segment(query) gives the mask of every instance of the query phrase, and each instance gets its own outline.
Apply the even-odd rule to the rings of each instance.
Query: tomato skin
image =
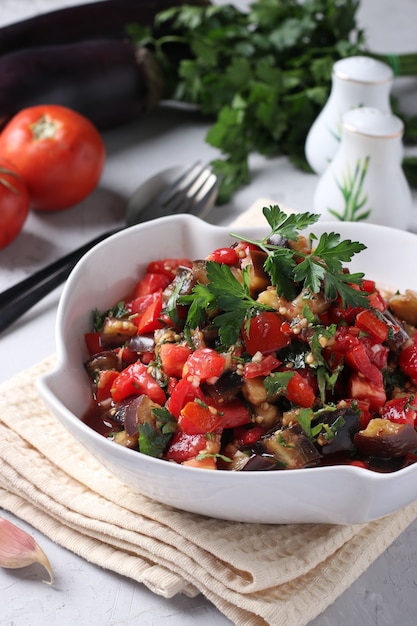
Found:
[[[346,361],[352,369],[363,375],[366,378],[372,383],[377,386],[383,385],[383,377],[379,368],[372,363],[369,357],[364,344],[363,343],[359,343],[348,351],[345,356]]]
[[[237,251],[233,248],[225,247],[214,250],[207,258],[207,260],[226,265],[233,266],[238,264],[239,258]]]
[[[39,211],[54,211],[68,208],[82,201],[95,189],[98,184],[105,164],[106,152],[103,140],[99,132],[88,119],[71,109],[62,106],[45,104],[26,108],[17,113],[4,128],[0,135],[0,154],[14,165],[25,181],[30,195],[32,208]]]
[[[252,356],[258,351],[264,354],[274,352],[288,345],[291,340],[291,336],[282,330],[283,319],[276,312],[263,311],[251,318],[249,322],[249,330],[247,331],[244,325],[242,332],[247,352]]]
[[[137,335],[146,334],[152,332],[163,327],[163,325],[160,320],[163,305],[162,302],[162,293],[160,293],[158,297],[148,306],[140,318],[138,324]]]
[[[383,419],[387,419],[395,423],[407,423],[414,427],[417,414],[415,409],[411,407],[410,397],[403,397],[399,398],[395,398],[387,401],[380,411],[380,415]]]
[[[111,389],[113,384],[119,373],[115,370],[103,370],[99,372],[96,387],[95,395],[97,403],[101,403],[111,397]]]
[[[161,292],[170,284],[171,280],[168,276],[160,273],[156,273],[148,272],[139,282],[136,287],[135,292],[135,299],[149,295],[159,291]]]
[[[166,258],[158,261],[153,261],[148,264],[146,272],[148,273],[163,274],[167,276],[172,281],[176,274],[176,269],[181,266],[191,268],[192,264],[191,260],[187,258]]]
[[[178,432],[173,437],[166,453],[166,458],[180,463],[189,459],[195,458],[200,452],[206,449],[207,443],[207,439],[205,434],[199,434],[191,435],[184,432]]]
[[[377,385],[362,377],[359,374],[355,373],[350,376],[348,387],[349,396],[355,399],[368,401],[370,410],[376,412],[386,403],[386,393],[383,384]]]
[[[247,379],[255,378],[259,376],[267,376],[282,363],[271,354],[267,355],[259,362],[251,361],[245,364],[243,368],[243,377]]]
[[[182,377],[191,376],[196,376],[202,381],[220,377],[225,368],[226,360],[224,357],[211,348],[199,348],[190,355],[184,365]]]
[[[14,166],[3,159],[0,159],[0,249],[4,248],[14,241],[21,231],[29,213],[30,203],[29,193],[25,182]]]
[[[309,408],[313,406],[316,398],[315,392],[307,380],[298,372],[294,372],[294,374],[288,383],[286,395],[291,402],[304,408]]]
[[[191,401],[186,404],[181,411],[178,420],[178,424],[181,430],[191,435],[215,432],[221,432],[222,418],[218,412],[214,409],[210,409],[210,406],[199,402]]]
[[[381,319],[370,309],[361,310],[356,317],[355,324],[357,327],[366,332],[376,341],[381,343],[387,339],[388,335],[388,325]]]
[[[186,345],[180,345],[172,343],[165,343],[160,346],[159,351],[159,355],[161,359],[162,368],[165,374],[170,377],[181,378],[184,365],[187,359],[193,351]]]
[[[84,337],[86,346],[89,354],[91,356],[98,353],[103,349],[101,343],[101,336],[100,332],[88,332],[90,333],[85,333]]]
[[[111,390],[111,394],[114,401],[118,402],[131,395],[138,395],[145,394],[153,401],[158,404],[163,405],[166,400],[165,392],[148,372],[146,366],[139,361],[128,366],[122,371],[118,375],[113,382]]]
[[[126,303],[126,307],[130,314],[142,315],[151,304],[157,300],[162,293],[161,289],[149,294],[137,297],[130,301]]]
[[[206,399],[200,387],[195,385],[186,378],[183,378],[176,384],[168,401],[168,408],[177,420],[182,408],[190,401],[197,399],[201,400],[202,402],[206,402]]]
[[[411,345],[407,347],[400,353],[399,360],[399,365],[402,371],[410,378],[413,383],[417,383],[417,344],[415,340]]]
[[[224,429],[231,428],[236,428],[242,426],[251,422],[251,414],[246,404],[238,398],[233,399],[222,403],[216,402],[210,398],[206,400],[210,405],[216,408],[222,420],[222,426]]]

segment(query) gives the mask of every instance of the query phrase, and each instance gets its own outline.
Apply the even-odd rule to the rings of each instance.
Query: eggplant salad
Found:
[[[336,232],[301,235],[320,218],[314,213],[287,214],[275,205],[262,209],[270,229],[263,240],[254,240],[234,234],[232,245],[214,250],[204,259],[170,258],[151,260],[133,291],[107,311],[94,310],[91,331],[84,336],[90,357],[84,364],[91,383],[91,405],[82,418],[89,426],[115,443],[164,460],[202,469],[245,471],[287,470],[346,464],[381,472],[396,471],[417,460],[417,293],[407,290],[404,294],[384,292],[363,273],[350,273],[346,264],[367,246],[351,240],[342,240]]]

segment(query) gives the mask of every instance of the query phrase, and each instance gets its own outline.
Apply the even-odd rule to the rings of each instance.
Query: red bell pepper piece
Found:
[[[399,397],[387,401],[380,411],[380,417],[387,419],[395,423],[407,423],[414,427],[417,414],[415,407],[413,405],[411,397]]]
[[[222,418],[215,408],[197,401],[190,401],[181,410],[178,420],[178,424],[181,430],[191,435],[215,432],[221,432],[222,428]]]
[[[113,382],[111,390],[111,394],[114,401],[118,402],[131,395],[139,395],[144,394],[148,396],[151,400],[160,405],[164,405],[166,398],[165,393],[156,380],[149,374],[145,365],[138,361],[130,365],[120,372]]]
[[[376,412],[386,403],[386,393],[383,384],[377,385],[362,377],[359,374],[355,373],[350,376],[348,387],[348,395],[352,398],[368,401],[370,410]]]
[[[162,274],[168,277],[172,281],[176,274],[177,268],[181,266],[191,268],[192,264],[191,260],[187,258],[166,258],[161,260],[153,261],[148,264],[146,272],[154,274]]]
[[[222,420],[222,424],[223,428],[233,428],[241,426],[251,422],[251,414],[246,404],[238,398],[233,399],[223,403],[217,402],[213,398],[208,398],[207,401],[210,405],[216,408]]]
[[[182,408],[190,401],[197,399],[203,402],[207,401],[199,385],[195,385],[193,381],[189,381],[187,378],[183,378],[176,384],[168,401],[168,410],[178,419]]]
[[[160,292],[157,297],[147,308],[140,318],[138,322],[138,326],[137,333],[139,335],[150,333],[158,329],[163,328],[163,324],[160,320],[163,306],[162,299],[162,292]]]
[[[247,379],[254,378],[260,376],[267,376],[279,366],[282,363],[271,354],[263,356],[262,360],[256,362],[252,361],[245,363],[243,370],[243,377]]]
[[[410,378],[413,383],[417,384],[417,338],[415,334],[415,339],[412,344],[407,347],[400,353],[399,360],[399,365],[402,371]]]
[[[307,380],[298,372],[294,372],[294,374],[288,382],[286,395],[289,400],[293,403],[304,408],[312,407],[315,401],[316,397],[314,390]]]
[[[113,385],[114,381],[118,376],[119,372],[115,370],[101,370],[97,376],[95,388],[95,399],[99,404],[108,399],[111,398],[111,389]]]
[[[345,355],[346,363],[355,371],[361,374],[373,384],[378,386],[383,385],[383,377],[381,371],[371,362],[364,344],[358,341],[358,344],[352,347]]]
[[[154,273],[148,272],[139,282],[136,287],[134,297],[136,298],[148,295],[160,290],[164,290],[168,286],[173,279],[161,273]]]
[[[382,343],[388,338],[388,333],[389,329],[387,324],[375,312],[370,309],[361,310],[356,317],[355,324],[356,326],[367,333],[377,342]]]
[[[206,449],[207,443],[206,434],[199,434],[191,435],[180,431],[173,436],[166,453],[166,459],[180,463],[192,458],[194,458],[202,451]]]

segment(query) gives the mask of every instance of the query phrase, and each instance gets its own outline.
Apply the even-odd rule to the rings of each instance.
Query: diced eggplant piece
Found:
[[[139,435],[138,432],[133,435],[130,435],[124,430],[118,432],[113,434],[112,439],[115,443],[131,449],[138,449],[138,439]]]
[[[122,368],[117,354],[109,350],[110,351],[104,351],[96,354],[92,357],[85,363],[85,367],[87,371],[91,378],[94,378],[98,371],[109,370],[115,370],[120,371]]]
[[[320,462],[321,456],[314,444],[298,424],[295,424],[287,428],[280,429],[266,435],[262,439],[262,443],[266,451],[273,455],[275,462],[282,466],[283,469],[296,469],[315,466]]]
[[[265,471],[281,469],[277,466],[277,462],[275,458],[271,456],[255,454],[250,455],[252,456],[247,457],[247,461],[239,468],[232,468],[234,469],[238,469],[241,471]]]
[[[256,377],[251,379],[245,378],[243,384],[242,392],[244,397],[250,404],[255,406],[259,406],[268,400],[268,393],[264,384],[264,377]]]
[[[355,446],[353,439],[355,434],[360,430],[360,418],[359,413],[351,408],[341,408],[334,411],[327,411],[322,413],[312,422],[312,426],[316,426],[320,423],[324,425],[320,434],[318,435],[317,442],[321,448],[322,455],[327,455],[345,451],[353,450]]]
[[[196,282],[203,284],[203,285],[208,284],[207,271],[207,260],[197,260],[193,262],[192,268],[192,272],[194,276]]]
[[[135,335],[130,339],[129,344],[129,348],[138,353],[153,352],[155,345],[154,334],[145,334],[143,335]]]
[[[163,303],[166,304],[176,290],[178,290],[177,296],[182,296],[191,294],[192,290],[196,283],[196,279],[192,269],[188,267],[179,266],[176,271],[176,275],[170,284],[164,289],[162,297],[163,297]]]
[[[153,408],[160,408],[160,405],[154,402],[146,395],[139,395],[120,403],[111,409],[108,414],[110,419],[114,422],[122,425],[128,436],[132,436],[138,433],[138,425],[146,422],[155,425],[156,418],[153,412]]]
[[[133,322],[127,319],[107,317],[104,322],[103,328],[101,334],[101,342],[103,346],[111,348],[122,346],[137,334],[137,327]]]
[[[417,326],[417,292],[409,289],[407,289],[404,294],[395,294],[390,297],[388,301],[389,306],[395,316],[413,326]]]
[[[249,266],[250,270],[250,292],[252,297],[254,297],[262,291],[265,290],[270,283],[270,277],[264,269],[264,264],[267,258],[267,254],[260,250],[250,250],[247,255],[242,264],[242,268]]]
[[[354,437],[354,442],[358,451],[366,456],[386,459],[400,457],[417,450],[417,433],[412,425],[405,423],[395,423],[385,419],[379,418],[375,418],[370,420],[366,428],[356,433]]]
[[[204,384],[203,390],[205,394],[213,398],[219,402],[226,402],[235,398],[241,391],[243,384],[243,380],[240,375],[233,371],[228,371],[223,374],[220,377],[214,384]]]

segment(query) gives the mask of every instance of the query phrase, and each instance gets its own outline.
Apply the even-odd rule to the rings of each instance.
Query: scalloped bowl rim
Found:
[[[212,471],[183,466],[150,457],[114,444],[85,424],[67,405],[75,400],[63,397],[69,380],[73,391],[78,390],[77,377],[85,377],[81,362],[87,355],[82,353],[83,334],[87,327],[84,309],[77,318],[77,304],[74,300],[74,294],[83,280],[87,283],[98,261],[104,262],[111,249],[125,255],[134,238],[149,242],[148,233],[156,234],[162,230],[201,237],[206,243],[205,256],[212,248],[212,241],[227,241],[233,228],[211,225],[193,216],[181,215],[159,219],[133,226],[114,235],[96,246],[81,259],[66,282],[58,307],[56,326],[57,365],[53,371],[39,378],[38,389],[46,404],[71,434],[112,473],[141,493],[162,503],[190,512],[233,521],[257,523],[328,523],[341,524],[364,523],[390,514],[417,499],[417,463],[393,473],[377,473],[359,467],[342,465],[294,470],[262,472],[238,472]],[[386,243],[393,239],[397,241],[398,251],[406,257],[415,248],[414,257],[417,264],[417,235],[383,226],[354,223],[329,223],[318,221],[308,232],[338,232],[342,237],[364,242],[369,247],[376,238]],[[265,235],[265,227],[239,227],[239,234]],[[413,288],[417,290],[417,278],[412,285],[408,278],[400,284],[390,285],[400,289]],[[69,350],[68,337],[71,332],[82,342]],[[139,275],[125,271],[126,283],[133,284]],[[123,280],[119,289],[120,295],[127,292]],[[86,309],[90,311],[95,307],[94,296]],[[183,248],[174,246],[180,256],[189,256],[180,253]],[[145,264],[151,259],[146,254],[141,263]],[[113,305],[116,300],[109,296],[108,306]],[[366,268],[366,278],[374,278]],[[154,259],[161,257],[161,253],[155,253]],[[355,271],[362,271],[359,264]]]

